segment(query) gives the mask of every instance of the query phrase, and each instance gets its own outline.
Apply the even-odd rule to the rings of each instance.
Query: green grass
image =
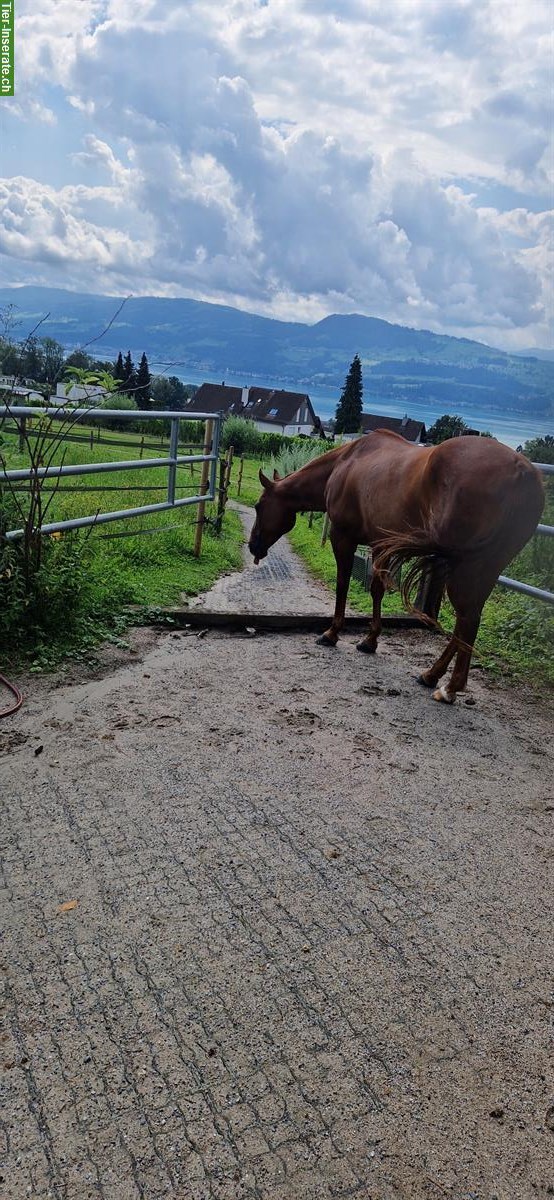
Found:
[[[119,637],[131,618],[124,611],[127,605],[162,606],[177,603],[182,595],[194,595],[209,588],[221,573],[241,567],[242,524],[236,513],[227,510],[221,537],[215,537],[209,527],[205,527],[200,558],[194,558],[193,550],[198,507],[193,505],[105,524],[72,533],[64,532],[45,537],[46,555],[53,577],[41,584],[40,606],[43,611],[30,623],[23,608],[14,615],[15,628],[9,631],[12,662],[28,657],[38,666],[51,666],[67,654],[81,655],[107,636]],[[162,501],[167,493],[167,468],[152,468],[139,474],[136,470],[64,478],[60,489],[54,494],[45,521],[50,522]],[[135,459],[139,454],[130,447],[65,443],[64,464]],[[197,494],[200,486],[200,465],[196,465],[193,479],[188,466],[177,469],[177,496]],[[4,436],[3,453],[10,468],[29,466],[26,456],[19,454],[14,436]],[[115,442],[134,440],[134,435],[109,433]],[[72,589],[67,576],[72,569],[79,580]],[[77,489],[84,486],[100,487],[100,491],[82,492]],[[160,457],[164,452],[148,450],[144,457]],[[206,505],[206,515],[213,518],[215,505]],[[123,485],[132,490],[115,492],[107,489]],[[55,621],[56,604],[60,608],[59,621]],[[62,454],[58,451],[53,460],[58,464]],[[66,600],[66,616],[63,610],[63,596]]]
[[[552,606],[525,597],[502,587],[496,587],[485,605],[476,646],[479,661],[494,674],[554,686],[554,612]],[[324,582],[334,591],[336,580],[335,560],[329,541],[321,548],[322,516],[316,513],[310,530],[307,515],[299,515],[289,537],[292,545],[315,577]],[[513,578],[553,591],[554,581],[554,540],[538,537],[533,539],[503,573]],[[261,462],[245,460],[240,500],[253,505],[259,498],[262,489],[257,476]],[[353,580],[350,585],[348,601],[352,608],[363,613],[370,612],[371,598],[357,581]],[[398,592],[389,592],[383,600],[383,614],[389,615],[401,612],[402,608]],[[542,521],[547,524],[554,524],[554,488],[551,483],[547,489],[547,503]],[[447,602],[441,609],[441,624],[446,631],[453,629],[453,611]]]

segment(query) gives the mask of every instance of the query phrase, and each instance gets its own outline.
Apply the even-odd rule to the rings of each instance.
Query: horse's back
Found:
[[[490,540],[504,542],[507,553],[511,546],[519,547],[528,540],[540,518],[544,504],[544,491],[540,473],[523,455],[496,440],[469,436],[449,440],[434,448],[429,455],[426,472],[426,485],[432,497],[432,507],[437,538],[450,545],[479,545]]]
[[[356,440],[348,446],[329,479],[326,496],[328,510],[332,523],[353,526],[359,529],[359,541],[370,541],[383,528],[393,528],[410,520],[419,520],[423,477],[430,450],[410,442],[391,431],[377,430]]]
[[[355,527],[360,540],[371,540],[383,530],[431,529],[438,543],[469,548],[499,537],[507,547],[523,545],[535,528],[544,504],[544,491],[540,474],[524,456],[491,438],[463,437],[448,440],[435,447],[420,447],[389,431],[380,430],[359,439],[346,448],[329,480],[327,491],[328,509],[332,521]]]

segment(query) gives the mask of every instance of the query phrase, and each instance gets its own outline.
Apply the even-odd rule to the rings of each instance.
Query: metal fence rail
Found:
[[[140,413],[140,420],[168,420],[171,426],[169,450],[165,457],[63,466],[52,466],[33,469],[0,470],[0,484],[3,480],[15,482],[40,478],[55,478],[159,467],[168,467],[167,500],[158,503],[43,524],[39,530],[45,534],[103,524],[108,522],[215,500],[217,481],[216,477],[222,419],[220,414],[208,413],[185,414],[162,410]],[[178,451],[180,421],[210,421],[214,424],[211,450],[208,454],[180,455]],[[22,419],[32,415],[45,416],[51,419],[76,421],[94,418],[94,410],[88,409],[46,408],[9,405],[0,407],[0,423],[9,418]],[[210,463],[208,489],[202,494],[181,498],[176,497],[176,483],[177,467],[193,463]],[[136,420],[138,414],[134,411],[102,409],[102,418]],[[24,536],[24,528],[5,532],[5,540],[15,540]]]

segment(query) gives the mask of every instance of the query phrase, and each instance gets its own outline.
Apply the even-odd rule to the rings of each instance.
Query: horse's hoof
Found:
[[[436,687],[436,681],[429,680],[423,672],[413,678],[420,684],[428,688]]]
[[[376,652],[377,646],[366,641],[367,640],[363,640],[355,646],[359,652],[367,654],[373,654]]]
[[[433,698],[435,701],[444,702],[452,705],[455,701],[456,697],[456,693],[449,693],[445,687],[440,687],[435,691],[433,693]]]
[[[324,646],[330,648],[336,648],[337,642],[328,637],[325,633],[316,640],[316,644]]]

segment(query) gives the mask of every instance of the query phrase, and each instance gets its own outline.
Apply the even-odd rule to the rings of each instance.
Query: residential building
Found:
[[[94,406],[108,398],[105,389],[101,385],[75,384],[71,384],[68,389],[68,383],[57,383],[55,397],[59,401],[65,403],[79,403],[84,402],[86,407]]]
[[[421,444],[425,442],[426,436],[426,428],[424,423],[405,416],[401,418],[385,416],[377,414],[362,413],[360,434],[354,434],[342,435],[341,440],[352,440],[360,435],[367,434],[380,429],[390,430],[399,434],[412,443]]]
[[[321,433],[321,420],[315,413],[308,394],[254,386],[241,388],[205,382],[201,385],[187,405],[187,411],[221,413],[226,416],[238,416],[252,421],[261,432],[278,432],[287,436],[303,435],[308,437],[317,436]]]

